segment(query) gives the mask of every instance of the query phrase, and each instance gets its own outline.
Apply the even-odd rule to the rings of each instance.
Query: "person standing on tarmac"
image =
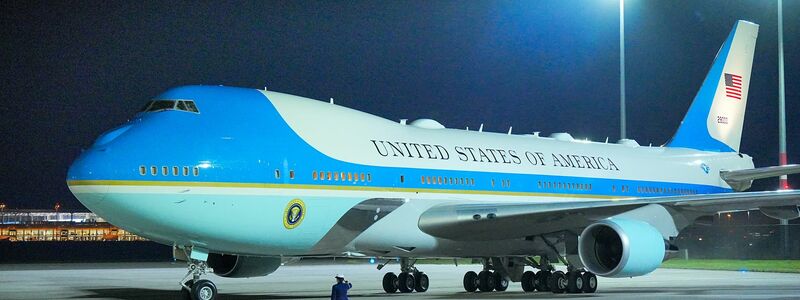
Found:
[[[337,283],[332,286],[331,300],[349,300],[348,295],[348,289],[352,288],[352,284],[345,280],[343,274],[339,274],[335,276]]]

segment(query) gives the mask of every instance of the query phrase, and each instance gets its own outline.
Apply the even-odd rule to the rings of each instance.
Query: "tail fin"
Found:
[[[740,144],[744,117],[754,53],[755,44],[758,33],[758,25],[750,22],[740,20],[735,25],[719,51],[711,68],[676,133],[668,143],[667,147],[682,147],[707,151],[726,152],[738,152]]]

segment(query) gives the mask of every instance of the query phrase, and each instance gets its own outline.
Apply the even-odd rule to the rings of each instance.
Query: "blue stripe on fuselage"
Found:
[[[112,140],[92,147],[78,158],[68,174],[69,180],[146,180],[251,183],[277,183],[308,184],[324,186],[362,186],[416,189],[434,189],[460,191],[522,192],[573,195],[598,195],[628,197],[676,195],[689,191],[693,193],[729,193],[730,189],[706,185],[564,176],[516,174],[488,172],[370,166],[345,162],[328,157],[308,144],[294,132],[260,91],[240,88],[204,86],[188,86],[171,89],[156,99],[191,99],[197,103],[200,114],[177,111],[167,111],[140,114],[130,122],[130,128]],[[372,182],[352,181],[312,180],[312,171],[364,173],[371,175]],[[419,179],[423,177],[464,178],[474,179],[475,185],[443,184],[425,184]],[[173,165],[178,167],[181,174],[183,166],[203,166],[198,176],[171,176]],[[581,184],[592,189],[566,188],[563,184]],[[157,166],[158,176],[150,175],[150,166]],[[147,166],[147,175],[138,174],[141,165]],[[162,166],[168,166],[170,175],[162,176]],[[500,180],[510,180],[510,186],[503,186]],[[275,178],[275,169],[281,172],[280,180]],[[290,180],[289,170],[294,170],[295,178]],[[629,187],[627,191],[622,191],[622,185]],[[404,182],[399,182],[402,174]],[[637,187],[647,187],[646,191]]]

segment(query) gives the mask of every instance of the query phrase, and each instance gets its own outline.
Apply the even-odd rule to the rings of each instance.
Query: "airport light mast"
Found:
[[[779,60],[778,64],[779,72],[779,148],[779,165],[787,165],[786,135],[786,122],[785,99],[785,88],[784,65],[783,36],[782,0],[778,0],[778,48]],[[779,188],[787,190],[790,189],[787,175],[781,175],[779,181]]]
[[[620,0],[619,7],[620,5],[620,24],[619,28],[620,32],[620,139],[626,139],[626,120],[625,97],[625,77],[624,42],[624,0]]]

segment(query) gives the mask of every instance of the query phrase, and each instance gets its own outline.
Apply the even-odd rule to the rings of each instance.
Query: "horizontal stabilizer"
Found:
[[[794,165],[788,165],[767,167],[741,170],[731,171],[721,171],[720,174],[721,178],[733,188],[738,191],[746,190],[750,185],[753,180],[767,178],[775,177],[792,174],[800,173],[800,165],[792,164]]]

